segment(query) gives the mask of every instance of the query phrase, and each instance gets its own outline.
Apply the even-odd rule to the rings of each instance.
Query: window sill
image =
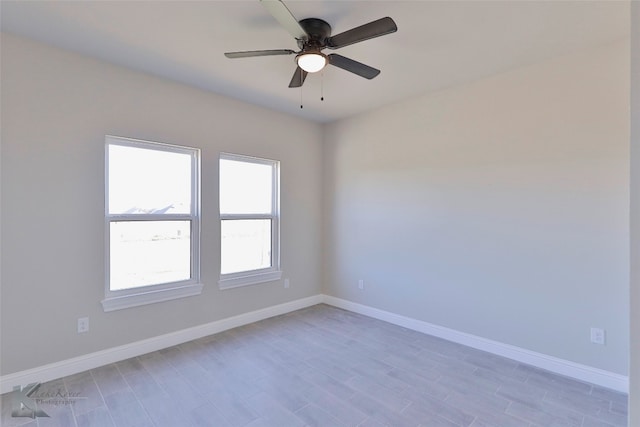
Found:
[[[218,283],[221,290],[229,289],[273,281],[281,279],[282,275],[282,271],[270,271],[261,273],[244,275],[230,278],[220,279]]]
[[[203,284],[197,283],[171,288],[162,289],[114,297],[106,298],[101,301],[104,312],[108,312],[123,309],[149,304],[197,295],[201,294],[203,288]]]

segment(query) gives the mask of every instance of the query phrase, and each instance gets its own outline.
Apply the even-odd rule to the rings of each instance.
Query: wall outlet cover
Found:
[[[591,328],[591,342],[595,344],[604,345],[605,343],[605,336],[606,338],[605,330],[600,328]]]
[[[89,318],[87,317],[81,317],[83,318],[78,318],[77,323],[77,332],[79,333],[83,333],[88,332],[89,328]]]

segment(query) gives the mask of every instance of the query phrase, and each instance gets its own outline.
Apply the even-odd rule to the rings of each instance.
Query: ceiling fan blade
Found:
[[[237,58],[256,57],[263,56],[288,55],[296,53],[295,51],[287,49],[282,49],[278,50],[265,50],[251,51],[229,52],[225,53],[225,56],[232,59]]]
[[[346,57],[336,54],[328,54],[329,64],[353,73],[368,79],[372,79],[380,74],[380,70],[361,63]]]
[[[279,0],[260,0],[262,4],[273,17],[297,40],[308,40],[308,35],[295,17],[291,13],[283,2]]]
[[[289,87],[290,88],[294,88],[301,87],[303,84],[308,74],[307,72],[303,70],[299,67],[297,67],[290,82]]]
[[[331,49],[336,49],[373,38],[392,33],[397,31],[397,27],[394,21],[388,16],[341,33],[331,37],[327,41],[327,47]]]

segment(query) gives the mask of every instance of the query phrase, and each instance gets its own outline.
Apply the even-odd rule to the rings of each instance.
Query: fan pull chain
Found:
[[[324,83],[324,71],[322,71],[321,74],[321,96],[320,100],[323,101],[324,101]]]
[[[303,72],[300,72],[300,108],[303,109],[302,91],[303,82],[304,82]]]

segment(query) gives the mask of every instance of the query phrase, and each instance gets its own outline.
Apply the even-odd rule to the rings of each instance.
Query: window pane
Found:
[[[273,169],[272,165],[220,159],[220,213],[225,214],[272,214],[272,177]]]
[[[169,213],[186,214],[191,213],[191,156],[187,154],[111,144],[109,148],[108,170],[109,182],[109,214]]]
[[[125,221],[110,223],[110,287],[111,291],[186,280],[191,278],[191,232],[190,221]]]
[[[271,220],[267,219],[261,220],[225,220],[221,221],[221,274],[226,274],[244,271],[256,270],[271,267]]]

